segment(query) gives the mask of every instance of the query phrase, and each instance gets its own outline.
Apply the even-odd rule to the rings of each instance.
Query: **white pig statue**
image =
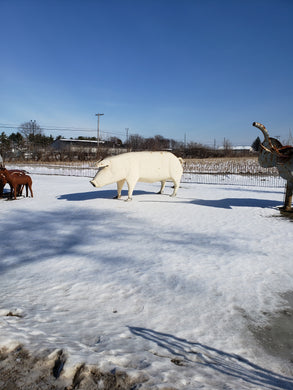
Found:
[[[173,181],[174,185],[174,190],[171,196],[176,196],[183,171],[182,165],[183,161],[182,159],[169,152],[157,152],[144,151],[140,152],[130,152],[106,158],[97,163],[97,167],[99,169],[96,175],[90,182],[94,187],[100,187],[117,182],[117,198],[120,199],[123,186],[126,180],[128,187],[128,200],[132,200],[132,194],[135,186],[138,181],[143,182],[152,183],[157,181],[161,181],[161,188],[159,193],[163,193],[166,181],[169,180]]]

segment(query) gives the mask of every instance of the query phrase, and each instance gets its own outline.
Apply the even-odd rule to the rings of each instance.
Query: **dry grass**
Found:
[[[233,174],[278,176],[278,172],[276,168],[262,168],[259,163],[256,155],[252,157],[226,157],[218,158],[196,159],[184,159],[184,173],[209,174]],[[51,170],[51,169],[66,170],[66,175],[87,176],[89,177],[94,175],[96,170],[95,166],[96,162],[92,161],[85,162],[81,161],[55,162],[44,162],[28,161],[26,162],[21,162],[10,164],[8,164],[14,167],[23,167],[27,166],[34,167],[45,167]]]
[[[184,171],[190,173],[199,173],[203,174],[207,173],[212,174],[238,174],[257,175],[261,174],[264,175],[268,175],[277,176],[278,172],[276,168],[262,168],[259,164],[257,156],[253,157],[230,157],[202,159],[189,159],[185,160]]]
[[[19,346],[12,351],[8,351],[4,348],[0,349],[0,388],[7,390],[71,390],[75,389],[86,390],[93,390],[97,389],[110,390],[134,390],[148,379],[141,373],[140,377],[133,379],[125,372],[120,371],[102,372],[98,367],[81,364],[72,373],[71,378],[63,375],[62,367],[57,376],[54,372],[58,356],[53,354],[38,356],[34,356],[21,346]],[[66,357],[63,364],[66,365]]]

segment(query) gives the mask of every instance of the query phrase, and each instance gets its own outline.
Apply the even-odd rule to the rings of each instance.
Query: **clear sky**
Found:
[[[234,145],[250,145],[261,132],[251,126],[253,121],[259,121],[267,127],[271,136],[280,136],[282,140],[288,139],[289,131],[293,131],[293,0],[4,0],[0,0],[0,123],[17,125],[35,119],[47,135],[71,137],[83,136],[96,136],[97,120],[96,113],[104,113],[100,120],[100,130],[125,139],[125,128],[129,128],[129,133],[149,137],[159,134],[167,138],[205,143],[221,145],[225,137]],[[78,128],[93,130],[80,132],[49,131],[55,127]]]

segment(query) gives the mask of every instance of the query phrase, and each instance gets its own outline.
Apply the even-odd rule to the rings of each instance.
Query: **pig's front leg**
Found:
[[[125,179],[118,181],[117,184],[117,196],[114,197],[114,199],[119,199],[121,198],[121,194],[123,186],[125,182]]]
[[[137,181],[138,180],[127,180],[128,190],[128,197],[127,201],[131,201],[132,200],[132,196],[135,185]]]

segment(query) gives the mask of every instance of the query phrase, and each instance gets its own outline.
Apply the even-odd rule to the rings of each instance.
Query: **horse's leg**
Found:
[[[28,186],[29,184],[30,194],[31,192],[31,197],[33,197],[32,185],[29,183]]]
[[[18,196],[21,196],[22,194],[23,189],[23,185],[20,184],[19,186],[18,184],[17,191]]]
[[[17,185],[13,185],[14,198],[16,201],[17,189]]]
[[[13,195],[13,188],[12,184],[9,183],[10,187],[10,191],[9,198],[12,199]]]

